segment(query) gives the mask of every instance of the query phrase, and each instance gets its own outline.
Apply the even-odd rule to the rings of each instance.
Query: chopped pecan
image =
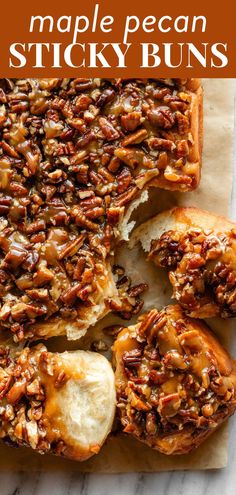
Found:
[[[24,249],[19,247],[15,247],[13,246],[8,252],[5,257],[3,261],[3,266],[7,267],[9,269],[15,269],[25,261],[27,257],[27,251]]]
[[[36,287],[39,287],[51,281],[54,277],[53,272],[49,270],[46,266],[42,265],[41,264],[33,277],[33,282]]]
[[[21,302],[18,303],[12,306],[11,310],[11,314],[12,318],[16,321],[23,321],[26,319],[32,320],[38,317],[43,315],[47,312],[46,308],[33,305],[34,304],[28,304]]]
[[[181,141],[177,141],[176,146],[176,152],[177,158],[179,158],[183,157],[188,156],[189,152],[189,148],[188,143],[186,140],[179,140]]]
[[[117,206],[120,207],[125,205],[130,202],[130,201],[136,197],[139,191],[137,187],[135,186],[133,187],[131,187],[128,189],[117,198],[114,203],[116,207]]]
[[[0,145],[5,153],[11,157],[15,158],[19,158],[19,154],[18,153],[14,148],[4,141],[2,141],[1,140]]]
[[[85,237],[83,234],[78,237],[78,238],[68,242],[61,252],[59,253],[58,258],[60,260],[61,260],[66,257],[71,256],[73,256],[77,252],[84,242]]]
[[[123,355],[123,361],[125,366],[128,367],[139,366],[141,362],[142,354],[142,353],[141,349],[133,349],[135,350],[125,352]]]
[[[45,229],[46,227],[45,221],[42,219],[36,220],[38,221],[33,222],[26,227],[26,230],[27,234],[32,234],[40,231]]]
[[[71,86],[77,90],[75,91],[84,91],[89,89],[93,87],[93,80],[91,79],[81,78],[77,78],[73,80],[72,79]]]
[[[75,107],[75,108],[78,113],[82,111],[87,110],[87,109],[92,102],[92,100],[89,96],[85,94],[81,94],[75,98],[75,103],[74,101]]]
[[[117,177],[118,185],[117,190],[118,194],[121,194],[127,190],[130,185],[132,181],[132,175],[128,168],[123,168],[123,169],[121,172]]]
[[[148,110],[147,115],[148,119],[152,125],[165,129],[170,129],[174,126],[175,122],[175,118],[173,114],[167,106],[161,106],[157,107],[153,107],[151,110]]]
[[[178,393],[174,393],[170,394],[160,398],[159,403],[158,412],[164,417],[169,418],[172,416],[176,415],[176,413],[180,407],[181,405],[181,400]]]
[[[16,381],[12,386],[7,394],[7,399],[10,404],[14,404],[19,401],[24,394],[25,394],[26,388],[26,381]]]
[[[115,91],[109,88],[107,88],[99,95],[96,101],[96,104],[98,108],[103,108],[106,104],[111,102],[115,97]]]
[[[189,120],[187,116],[183,114],[179,111],[178,110],[175,114],[175,117],[178,125],[178,129],[181,136],[182,135],[186,134],[189,130]]]
[[[27,290],[26,291],[27,295],[33,300],[37,300],[39,301],[46,302],[49,300],[49,296],[48,291],[47,289],[29,289]]]
[[[144,154],[143,152],[134,148],[128,149],[130,148],[119,148],[115,150],[115,156],[117,157],[127,165],[133,169],[137,167],[138,165],[142,165],[143,164]]]
[[[78,292],[81,288],[81,283],[75,283],[74,285],[70,286],[71,287],[67,290],[65,292],[61,297],[61,298],[64,303],[68,305],[72,305],[75,301],[77,297]]]
[[[119,133],[108,119],[104,117],[101,117],[99,120],[99,124],[103,133],[105,137],[108,141],[112,141],[118,139],[120,134]]]
[[[27,196],[28,193],[28,189],[21,184],[17,182],[12,181],[9,187],[12,195],[15,196],[19,197],[23,197]]]
[[[174,148],[175,150],[175,145],[173,141],[166,139],[151,137],[148,141],[149,146],[153,149],[156,150],[163,150],[172,151]]]
[[[130,132],[134,131],[140,124],[140,121],[142,116],[141,112],[130,112],[130,113],[121,117],[121,122],[124,129]]]
[[[131,144],[140,144],[143,140],[147,138],[148,134],[147,130],[145,129],[140,129],[134,133],[129,135],[123,140],[122,145],[123,146],[125,147],[130,145]]]

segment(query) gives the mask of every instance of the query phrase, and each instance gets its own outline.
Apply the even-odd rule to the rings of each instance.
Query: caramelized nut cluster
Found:
[[[131,434],[150,446],[168,454],[186,453],[198,445],[225,419],[234,412],[236,405],[234,390],[236,376],[233,362],[203,323],[186,317],[179,306],[169,306],[160,311],[154,309],[140,318],[141,322],[124,330],[119,334],[114,346],[114,353],[116,365],[116,382],[118,397],[118,408],[124,432]]]
[[[224,318],[236,316],[236,273],[234,264],[236,244],[236,233],[233,229],[227,233],[217,234],[211,231],[204,232],[203,230],[191,228],[185,232],[169,231],[164,233],[159,240],[152,242],[149,258],[159,266],[170,268],[169,277],[174,290],[174,296],[184,309],[193,316],[206,317],[217,314]]]
[[[0,435],[3,440],[9,444],[26,445],[38,450],[41,453],[51,452],[61,456],[65,448],[65,444],[59,437],[58,432],[52,430],[48,421],[44,413],[46,394],[42,377],[46,377],[48,383],[57,389],[67,382],[67,378],[63,370],[61,371],[59,363],[53,360],[53,356],[42,344],[32,349],[26,348],[16,357],[12,357],[9,348],[5,347],[0,347],[0,416],[1,430]]]
[[[119,295],[119,299],[118,303],[114,300],[110,301],[110,308],[116,313],[124,320],[128,320],[132,318],[132,316],[137,315],[141,310],[143,306],[144,302],[140,297],[148,288],[147,284],[143,283],[136,285],[132,285],[131,278],[126,275],[125,271],[122,267],[118,265],[114,265],[113,270],[116,280],[116,284],[118,291]]]

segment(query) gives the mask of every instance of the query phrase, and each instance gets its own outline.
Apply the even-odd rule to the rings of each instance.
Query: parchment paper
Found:
[[[195,192],[179,194],[153,189],[149,194],[149,202],[140,206],[136,217],[143,222],[158,212],[175,205],[187,205],[196,206],[225,215],[229,215],[232,185],[232,173],[234,106],[233,80],[227,79],[209,79],[204,81],[204,150],[201,186]],[[70,471],[111,473],[128,472],[150,472],[185,469],[202,469],[223,468],[227,462],[227,450],[228,428],[227,423],[213,434],[204,444],[191,454],[179,456],[164,456],[128,436],[114,434],[109,438],[99,454],[85,463],[77,463],[50,456],[43,456],[33,453],[31,449],[13,449],[0,444],[0,470],[21,470]],[[131,253],[126,245],[121,247],[117,256],[117,262],[125,267],[134,284],[146,281],[149,285],[149,289],[145,296],[144,310],[154,306],[159,307],[170,302],[171,290],[167,275],[164,270],[160,270],[152,264],[145,261],[145,256],[140,247],[136,246]],[[60,350],[78,348],[88,348],[91,341],[100,334],[109,344],[109,337],[103,335],[102,328],[114,322],[114,317],[110,315],[92,329],[86,337],[76,343],[69,343],[62,339],[51,339],[47,344],[51,350]],[[232,329],[234,323],[215,319],[207,322],[219,336],[226,346],[225,337],[226,333],[229,340],[235,339]],[[115,322],[119,321],[116,317]]]

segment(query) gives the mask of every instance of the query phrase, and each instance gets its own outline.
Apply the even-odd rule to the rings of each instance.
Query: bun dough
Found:
[[[39,345],[33,348],[26,348],[16,357],[10,355],[7,348],[1,348],[0,387],[1,392],[0,411],[0,435],[3,440],[18,445],[28,446],[41,453],[51,453],[80,461],[84,461],[99,451],[111,429],[115,413],[116,401],[114,374],[110,364],[106,358],[97,353],[86,351],[65,352],[61,354],[48,352],[45,346]]]

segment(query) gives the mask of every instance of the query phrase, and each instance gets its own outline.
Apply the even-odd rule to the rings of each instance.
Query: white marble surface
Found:
[[[81,475],[79,472],[72,475],[63,473],[25,473],[21,472],[15,473],[0,473],[0,495],[155,495],[236,495],[236,422],[234,417],[230,422],[229,458],[227,468],[219,470],[186,472],[175,472],[148,474],[92,475],[93,474]],[[236,128],[235,131],[234,168],[234,184],[232,198],[232,218],[236,220]],[[236,357],[236,345],[233,353]],[[236,94],[236,79],[235,81],[235,96]]]

